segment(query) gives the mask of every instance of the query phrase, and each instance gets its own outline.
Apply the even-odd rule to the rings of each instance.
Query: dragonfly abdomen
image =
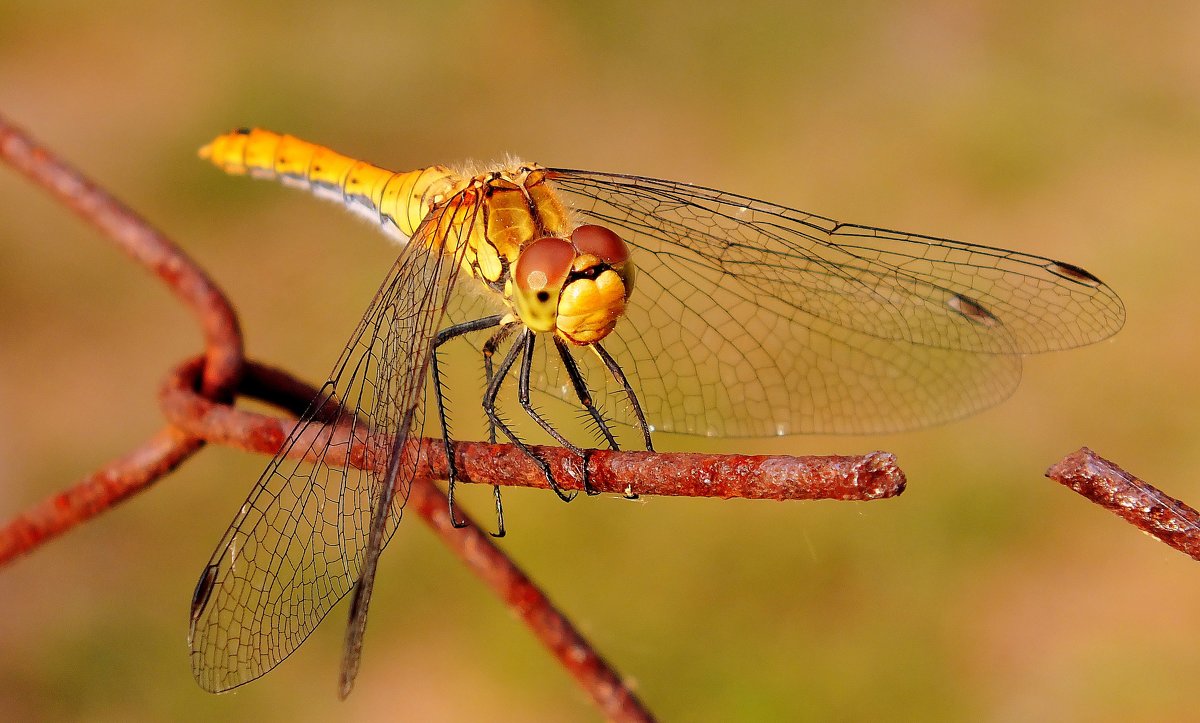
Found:
[[[340,203],[356,214],[397,230],[408,239],[434,206],[462,183],[460,177],[443,166],[434,166],[409,172],[398,173],[338,153],[328,148],[291,136],[260,129],[239,129],[218,137],[200,150],[199,154],[229,174],[277,180],[286,185],[311,191],[316,196]]]

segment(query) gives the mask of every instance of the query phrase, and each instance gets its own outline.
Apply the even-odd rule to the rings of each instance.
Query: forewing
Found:
[[[399,256],[335,367],[320,399],[304,414],[243,505],[205,569],[194,600],[189,638],[194,676],[203,688],[218,693],[259,677],[290,655],[359,579],[365,565],[372,566],[400,520],[416,467],[412,457],[393,458],[414,429],[418,437],[423,423],[423,393],[431,344],[458,266],[443,250],[446,233],[462,233],[460,206],[451,202],[426,220]],[[395,481],[385,484],[388,475],[349,466],[347,437],[367,441],[369,454],[384,460],[376,469],[389,470]],[[372,516],[382,503],[390,506],[373,541],[370,531]],[[321,434],[322,422],[339,425],[342,435]],[[314,465],[289,456],[299,450],[322,462]]]
[[[598,223],[616,230],[636,250],[637,278],[626,316],[605,343],[630,378],[653,425],[665,431],[733,436],[825,432],[881,432],[921,427],[972,413],[1006,398],[1020,379],[1020,354],[1077,346],[1112,335],[1124,320],[1124,308],[1112,289],[1078,267],[1038,256],[960,242],[855,225],[716,190],[647,178],[555,169],[549,176],[581,223]],[[618,399],[619,391],[589,358],[589,383]],[[551,379],[551,392],[560,393],[562,385]]]

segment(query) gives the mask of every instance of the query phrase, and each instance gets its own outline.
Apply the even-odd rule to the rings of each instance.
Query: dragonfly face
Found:
[[[521,321],[534,332],[553,332],[565,340],[581,346],[599,342],[609,335],[625,310],[626,302],[631,293],[635,267],[628,248],[614,232],[601,226],[583,225],[572,231],[570,238],[544,237],[525,247],[514,267],[513,282],[506,291],[514,300],[517,313]]]

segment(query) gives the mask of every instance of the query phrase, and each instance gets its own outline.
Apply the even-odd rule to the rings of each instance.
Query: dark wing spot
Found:
[[[234,130],[234,133],[240,135],[248,135],[252,132],[250,128],[241,127]]]
[[[1096,277],[1089,272],[1082,268],[1066,262],[1053,261],[1045,265],[1045,268],[1052,273],[1071,281],[1093,287],[1101,286],[1102,282]]]
[[[550,297],[549,293],[544,290],[537,292],[536,297],[538,301],[544,303],[548,301]]]
[[[1000,320],[979,303],[961,294],[954,294],[947,300],[946,305],[952,310],[973,322],[988,327],[999,326]]]
[[[195,588],[191,605],[190,617],[193,622],[197,620],[202,613],[206,606],[213,590],[218,570],[217,565],[210,565],[205,568]]]

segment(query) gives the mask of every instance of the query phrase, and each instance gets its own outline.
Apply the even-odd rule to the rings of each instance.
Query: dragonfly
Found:
[[[1122,327],[1126,311],[1115,291],[1078,265],[1021,252],[844,222],[713,188],[629,175],[547,167],[513,160],[489,167],[454,170],[441,164],[399,174],[300,139],[261,129],[239,129],[213,139],[199,154],[227,173],[275,180],[341,204],[399,240],[403,247],[316,399],[262,474],[202,572],[191,604],[189,642],[194,677],[209,692],[227,691],[264,675],[296,650],[338,601],[352,592],[339,691],[348,696],[357,674],[378,557],[399,523],[420,462],[404,442],[424,435],[428,397],[449,458],[448,494],[453,522],[455,477],[443,391],[448,383],[438,354],[463,339],[479,355],[486,372],[481,404],[494,442],[497,430],[540,462],[497,409],[501,389],[511,378],[522,410],[557,442],[584,455],[531,400],[538,395],[589,419],[597,438],[615,450],[618,430],[631,430],[648,450],[657,431],[728,438],[817,433],[884,433],[925,427],[969,415],[1002,401],[1019,383],[1023,355],[1077,347],[1109,337]],[[374,440],[381,464],[358,470],[347,462],[304,463],[288,455],[300,445],[323,460],[332,438],[304,434],[312,426],[332,423]],[[497,536],[505,531],[497,487]],[[548,471],[549,486],[569,501]]]

